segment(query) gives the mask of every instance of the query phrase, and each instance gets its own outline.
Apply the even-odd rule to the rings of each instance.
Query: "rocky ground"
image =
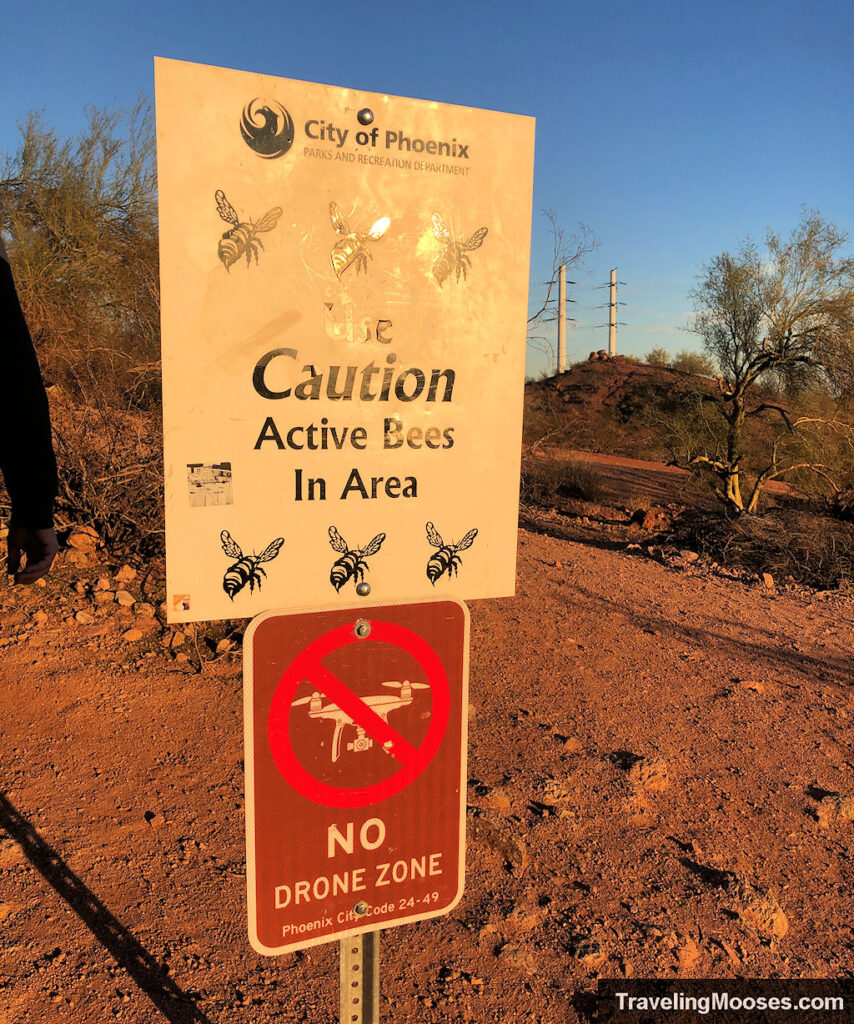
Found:
[[[585,996],[601,977],[853,977],[854,789],[854,603],[843,595],[823,594],[709,565],[695,555],[656,544],[630,517],[530,515],[520,535],[517,596],[473,605],[466,893],[452,915],[382,933],[382,1018],[406,1024],[453,1021],[570,1022],[588,1020]],[[4,754],[0,795],[0,1024],[104,1021],[329,1024],[337,1019],[337,944],[270,959],[255,955],[246,940],[240,623],[174,630],[162,623],[162,566],[123,566],[80,536],[42,587],[0,587],[0,715]]]

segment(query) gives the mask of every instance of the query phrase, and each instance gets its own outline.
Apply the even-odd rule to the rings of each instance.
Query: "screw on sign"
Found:
[[[433,602],[337,609],[321,612],[267,613],[254,620],[246,634],[245,709],[247,792],[247,871],[250,940],[256,951],[270,955],[449,912],[462,895],[463,871],[468,635],[468,612],[458,601]]]

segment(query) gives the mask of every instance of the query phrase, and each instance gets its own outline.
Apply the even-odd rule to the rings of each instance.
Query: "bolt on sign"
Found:
[[[362,932],[439,916],[453,909],[463,892],[468,650],[468,611],[459,601],[428,602],[292,613],[269,612],[254,618],[246,633],[244,688],[248,908],[250,942],[258,953],[273,955]]]
[[[164,402],[168,608],[172,622],[250,616],[271,607],[345,605],[363,581],[377,600],[445,596],[469,599],[513,594],[514,585],[531,212],[534,121],[525,117],[157,59],[156,80]]]

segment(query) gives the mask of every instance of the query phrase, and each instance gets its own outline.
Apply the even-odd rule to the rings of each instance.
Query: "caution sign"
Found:
[[[157,119],[168,607],[171,622],[250,616],[270,608],[348,606],[363,582],[374,600],[495,597],[514,592],[529,263],[534,127],[532,118],[158,59],[155,67]]]
[[[332,611],[291,613],[270,612],[253,619],[245,638],[245,718],[247,818],[247,872],[250,942],[258,952],[272,955],[360,932],[437,916],[450,911],[462,895],[464,867],[465,760],[467,691],[468,614],[465,606],[452,600],[417,604],[365,605]]]

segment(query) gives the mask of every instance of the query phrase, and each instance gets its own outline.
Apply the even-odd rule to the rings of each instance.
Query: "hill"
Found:
[[[526,384],[525,445],[534,445],[547,435],[550,444],[636,458],[645,458],[666,461],[669,455],[656,422],[656,410],[690,402],[700,393],[712,391],[717,384],[711,379],[672,369],[646,365],[622,356],[609,359],[597,359],[575,364],[563,373]]]

